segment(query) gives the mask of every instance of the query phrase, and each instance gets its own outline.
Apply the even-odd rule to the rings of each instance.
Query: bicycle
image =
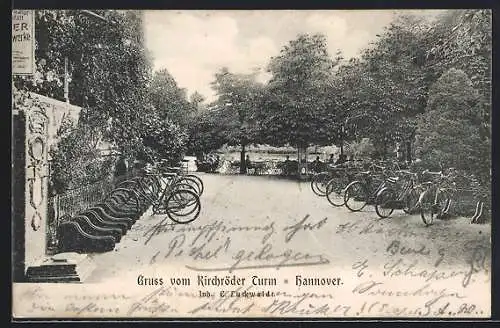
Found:
[[[176,173],[162,172],[144,172],[143,176],[140,176],[130,180],[120,183],[118,187],[125,188],[128,186],[133,186],[139,196],[147,203],[152,205],[153,214],[165,214],[173,221],[180,224],[185,224],[194,221],[199,215],[201,208],[200,197],[196,189],[192,184],[186,183],[187,179],[183,176]]]
[[[335,207],[339,207],[344,205],[344,191],[346,187],[356,176],[359,172],[360,168],[358,167],[351,167],[353,168],[339,166],[331,168],[331,175],[329,180],[325,187],[325,194],[328,201],[331,205]]]
[[[202,179],[196,175],[192,174],[185,173],[185,172],[184,168],[180,167],[175,167],[163,166],[158,170],[165,172],[175,173],[179,176],[183,178],[185,181],[183,182],[193,185],[197,191],[198,195],[201,197],[204,191],[204,185]]]
[[[355,166],[346,166],[347,163],[337,164],[333,164],[325,164],[326,170],[316,173],[312,176],[310,185],[313,192],[317,195],[321,197],[325,197],[327,193],[327,189],[326,187],[329,182],[333,179],[338,177],[338,171],[343,171],[349,169],[357,168],[359,166],[358,163],[355,163]],[[361,160],[356,160],[356,162],[361,162]]]
[[[426,189],[420,194],[418,202],[420,206],[421,219],[426,226],[432,225],[435,219],[439,219],[448,213],[451,203],[450,188],[445,185],[449,183],[448,179],[451,176],[443,174],[443,171],[435,172],[425,170],[422,175],[428,174],[437,177],[433,180],[425,183]]]
[[[153,214],[161,214],[166,213],[169,218],[173,221],[180,224],[185,224],[193,221],[197,219],[201,210],[201,204],[199,194],[194,189],[192,185],[184,183],[185,179],[176,173],[162,173],[156,178],[169,177],[171,179],[161,179],[164,182],[162,190],[157,200],[153,205]]]
[[[322,197],[326,196],[326,192],[325,187],[331,178],[329,172],[319,172],[321,173],[317,173],[312,176],[310,185],[313,192],[315,194],[321,197]]]
[[[355,212],[361,211],[366,205],[374,205],[377,194],[380,190],[386,186],[386,179],[392,175],[386,167],[381,167],[374,164],[371,166],[378,168],[381,172],[375,172],[371,170],[360,172],[355,180],[349,183],[346,187],[343,193],[344,199],[344,204],[350,211]]]
[[[400,170],[394,177],[389,177],[385,180],[386,185],[378,191],[375,201],[375,211],[380,218],[387,218],[393,213],[395,209],[401,209],[407,214],[412,214],[417,209],[420,192],[417,190],[421,189],[417,183],[418,175],[412,172],[404,170]]]

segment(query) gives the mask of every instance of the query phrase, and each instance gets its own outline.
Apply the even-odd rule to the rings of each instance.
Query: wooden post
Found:
[[[340,146],[340,155],[343,156],[344,154],[344,144],[345,132],[345,128],[344,123],[341,127],[341,131]]]
[[[64,59],[64,96],[66,103],[69,103],[69,80],[68,63],[68,59],[66,56]]]

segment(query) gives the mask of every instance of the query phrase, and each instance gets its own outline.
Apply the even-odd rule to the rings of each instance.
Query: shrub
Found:
[[[482,183],[489,186],[490,166],[490,150],[489,139],[481,136],[480,96],[477,91],[473,88],[470,80],[464,72],[456,69],[450,69],[437,80],[430,90],[426,111],[420,118],[417,125],[416,142],[416,156],[422,160],[422,167],[434,167],[439,166],[444,168],[453,167],[478,177]]]

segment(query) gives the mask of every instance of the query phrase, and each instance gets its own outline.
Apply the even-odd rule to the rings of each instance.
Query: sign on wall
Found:
[[[33,75],[35,70],[35,35],[34,10],[12,10],[12,75]]]

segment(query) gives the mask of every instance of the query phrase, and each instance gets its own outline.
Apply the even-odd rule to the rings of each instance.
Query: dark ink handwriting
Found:
[[[402,245],[401,241],[397,240],[393,240],[387,248],[386,250],[389,254],[394,255],[424,255],[426,256],[430,254],[430,250],[424,245],[419,246],[421,247],[414,248]]]
[[[206,268],[190,266],[185,266],[190,269],[197,271],[229,271],[230,273],[236,270],[248,269],[267,268],[296,267],[303,266],[327,264],[331,262],[321,254],[313,255],[306,253],[297,252],[291,249],[287,249],[278,253],[274,253],[271,244],[265,244],[259,251],[250,251],[242,249],[237,252],[233,257],[234,262],[230,267]],[[252,264],[245,265],[245,262],[252,262]]]
[[[325,218],[315,223],[306,223],[307,219],[311,216],[308,213],[302,220],[293,225],[285,227],[282,231],[286,231],[291,230],[286,234],[285,238],[285,242],[289,242],[295,235],[298,231],[303,230],[303,231],[310,230],[320,229],[327,221],[329,219]]]
[[[366,258],[365,260],[356,262],[352,265],[352,269],[354,270],[358,270],[357,272],[357,276],[360,277],[362,277],[366,268],[368,268],[368,261]]]

